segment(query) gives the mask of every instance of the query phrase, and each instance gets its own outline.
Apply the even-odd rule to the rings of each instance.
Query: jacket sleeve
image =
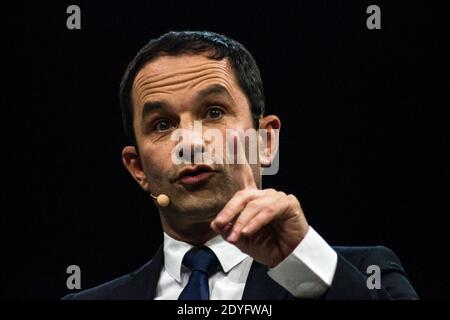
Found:
[[[338,252],[338,261],[335,274],[331,286],[322,298],[328,300],[344,300],[348,299],[357,300],[399,299],[418,299],[418,295],[408,280],[404,270],[397,256],[388,248],[382,246],[378,246],[369,249],[363,258],[359,262],[357,266],[352,264]],[[381,285],[381,289],[369,289],[367,282],[368,278],[371,274],[366,273],[367,267],[371,265],[379,266],[381,273],[380,281]]]

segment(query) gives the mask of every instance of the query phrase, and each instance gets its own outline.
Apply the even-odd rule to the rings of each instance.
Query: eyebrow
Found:
[[[218,84],[214,84],[207,87],[199,91],[195,96],[194,100],[198,101],[203,99],[210,95],[223,95],[232,100],[233,100],[230,94],[227,89],[223,86]],[[168,109],[170,108],[170,104],[164,100],[157,101],[151,101],[144,103],[142,114],[143,121],[151,112],[159,110]]]
[[[201,90],[201,91],[197,93],[196,100],[200,100],[206,97],[207,96],[215,94],[220,95],[224,95],[232,99],[231,95],[230,94],[227,89],[223,86],[218,84],[213,84],[215,85],[211,85]]]
[[[161,110],[165,109],[169,107],[169,104],[165,101],[156,101],[152,102],[148,102],[144,103],[142,114],[142,119],[144,120],[148,115],[149,114],[154,111]]]

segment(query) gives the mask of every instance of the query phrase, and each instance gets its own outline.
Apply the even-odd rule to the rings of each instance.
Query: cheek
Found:
[[[150,180],[157,180],[161,181],[165,177],[172,167],[171,154],[172,148],[172,144],[167,143],[149,146],[148,146],[142,150],[142,154],[143,168],[146,174],[146,176],[150,178]]]
[[[230,157],[234,157],[237,149],[236,145],[233,149],[234,144],[232,139],[230,141],[230,135],[227,136],[227,130],[235,130],[239,132],[245,132],[248,130],[254,130],[253,126],[249,126],[247,122],[241,121],[234,121],[212,128],[215,130],[219,130],[213,135],[208,135],[205,138],[210,155],[222,158],[225,165],[227,160],[227,153]],[[257,143],[257,134],[255,130],[253,141],[253,146],[256,152],[255,147]],[[246,147],[245,151],[248,158],[248,142],[246,142]]]

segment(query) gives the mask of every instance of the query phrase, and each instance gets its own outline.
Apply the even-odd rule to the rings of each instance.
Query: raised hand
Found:
[[[257,189],[250,163],[246,162],[242,164],[235,164],[235,178],[240,188],[211,223],[211,228],[229,242],[235,245],[242,251],[253,257],[257,261],[269,267],[274,267],[287,257],[298,245],[305,236],[309,227],[299,202],[296,197],[273,189]],[[243,151],[243,147],[239,138],[235,136],[235,142],[238,150]]]

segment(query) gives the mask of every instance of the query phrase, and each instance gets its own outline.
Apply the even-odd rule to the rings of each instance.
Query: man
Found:
[[[264,96],[262,82],[258,68],[251,54],[239,43],[222,35],[209,32],[169,32],[143,47],[128,67],[122,81],[120,95],[125,131],[133,143],[122,150],[123,164],[143,190],[153,197],[159,211],[164,234],[164,242],[152,260],[137,271],[97,287],[66,296],[65,299],[297,299],[307,298],[336,299],[416,299],[417,295],[406,277],[400,262],[393,252],[384,247],[330,247],[308,223],[297,198],[274,189],[262,189],[261,170],[274,160],[278,142],[277,135],[270,135],[280,129],[280,119],[274,115],[264,115]],[[237,132],[252,129],[269,133],[266,146],[259,150],[257,162],[246,161],[236,164],[217,161],[205,163],[175,163],[173,155],[186,159],[186,150],[194,150],[190,157],[209,149],[213,142],[191,132],[195,122],[200,122],[203,131],[213,129],[224,137],[227,132]],[[231,153],[246,149],[234,133],[225,141],[234,143]],[[369,266],[380,271],[379,283],[372,283],[366,272]],[[182,143],[172,138],[176,130],[185,130]]]

